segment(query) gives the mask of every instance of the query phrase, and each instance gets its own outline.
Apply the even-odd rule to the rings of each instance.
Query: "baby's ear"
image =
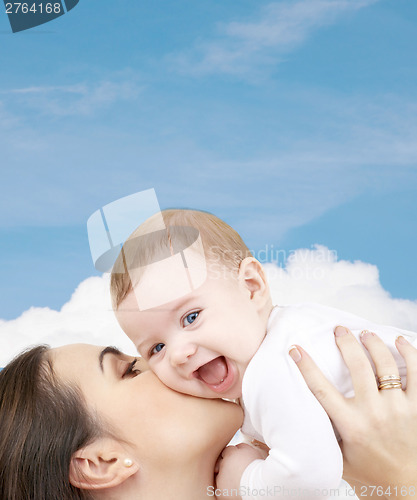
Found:
[[[250,293],[250,298],[256,302],[259,307],[263,307],[270,299],[270,292],[264,269],[258,260],[253,257],[248,257],[241,261],[239,269],[239,281]]]
[[[139,470],[139,466],[135,461],[128,457],[126,452],[116,440],[108,438],[101,438],[91,443],[74,453],[71,459],[69,475],[70,483],[74,486],[80,489],[91,490],[97,490],[115,487],[121,484]]]

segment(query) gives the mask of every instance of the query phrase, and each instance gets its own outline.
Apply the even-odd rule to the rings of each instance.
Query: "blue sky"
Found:
[[[6,14],[0,14],[0,166],[2,174],[0,193],[1,319],[13,319],[31,306],[47,306],[59,309],[83,279],[96,273],[90,259],[85,220],[101,206],[126,195],[155,187],[161,207],[181,206],[199,208],[214,212],[238,229],[251,248],[260,249],[267,245],[290,250],[319,243],[334,249],[342,260],[362,260],[378,265],[382,285],[395,297],[416,300],[417,186],[417,3],[412,0],[205,1],[196,2],[80,0],[79,6],[53,22],[25,32],[12,35]]]

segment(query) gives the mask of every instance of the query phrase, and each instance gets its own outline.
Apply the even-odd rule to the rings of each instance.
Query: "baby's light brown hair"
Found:
[[[181,246],[184,250],[192,243],[193,235],[187,228],[193,228],[198,231],[203,245],[206,261],[219,263],[227,270],[237,274],[241,261],[252,254],[238,233],[226,223],[214,215],[208,212],[186,209],[168,209],[161,212],[166,230],[161,230],[161,216],[157,214],[148,219],[133,232],[126,241],[113,267],[110,284],[110,290],[113,308],[117,310],[123,300],[132,289],[132,284],[128,269],[136,268],[135,279],[140,280],[140,269],[157,260],[168,257],[174,253],[172,237],[173,231],[169,229],[176,226],[175,237],[175,246]]]

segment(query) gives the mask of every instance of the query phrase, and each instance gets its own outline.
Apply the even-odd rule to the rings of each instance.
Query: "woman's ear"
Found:
[[[139,471],[139,466],[135,461],[131,459],[126,451],[116,440],[109,438],[102,438],[96,440],[85,447],[75,452],[71,459],[69,475],[70,483],[79,489],[96,490],[115,487],[121,484],[127,479]]]
[[[264,269],[258,260],[253,257],[248,257],[241,261],[239,269],[239,280],[244,287],[250,292],[250,298],[255,301],[256,304],[260,309],[270,302],[270,292]]]

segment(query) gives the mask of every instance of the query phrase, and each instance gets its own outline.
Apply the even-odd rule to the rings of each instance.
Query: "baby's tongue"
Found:
[[[224,357],[219,357],[214,359],[208,363],[200,367],[198,371],[201,378],[208,384],[213,385],[217,385],[221,383],[225,379],[227,375],[227,365]]]

